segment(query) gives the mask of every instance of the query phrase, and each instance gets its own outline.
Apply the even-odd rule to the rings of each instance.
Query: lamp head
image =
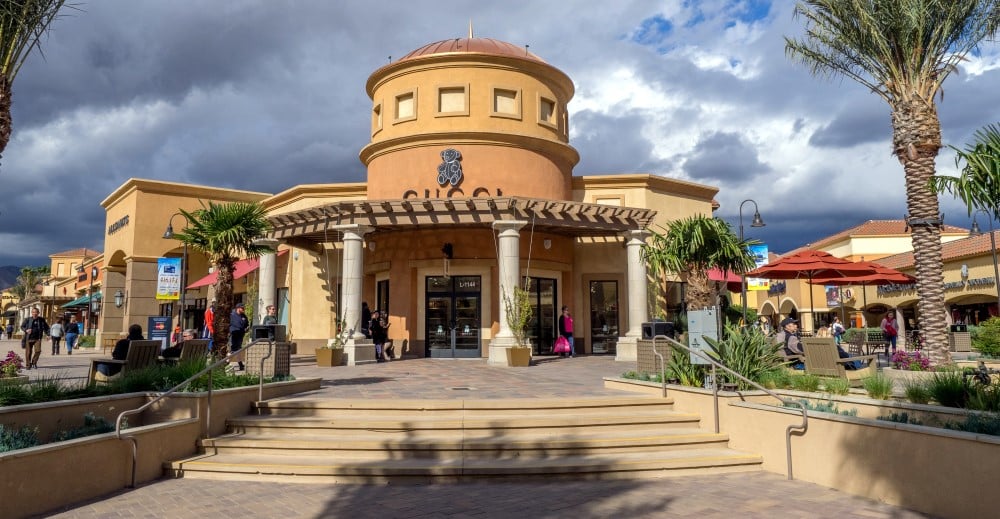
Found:
[[[968,237],[974,237],[978,236],[982,234],[981,228],[979,227],[978,223],[974,217],[972,225]]]
[[[173,231],[172,224],[168,223],[166,230],[163,235],[164,240],[165,239],[171,239],[173,236]]]
[[[120,308],[124,305],[125,299],[125,295],[120,289],[115,292],[114,297],[114,303],[116,308]]]
[[[755,211],[751,225],[751,227],[757,227],[757,228],[766,226],[759,212],[760,211]]]

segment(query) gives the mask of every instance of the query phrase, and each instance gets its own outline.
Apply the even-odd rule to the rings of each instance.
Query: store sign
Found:
[[[156,300],[179,300],[181,285],[181,258],[158,258],[157,263],[157,279]]]
[[[449,148],[440,153],[443,162],[439,164],[437,170],[438,174],[437,179],[438,184],[443,187],[449,184],[453,187],[458,187],[463,178],[463,172],[461,162],[461,153],[455,149]]]
[[[108,235],[111,235],[115,233],[125,227],[129,224],[129,215],[125,215],[125,216],[114,222],[108,227],[107,232]]]
[[[786,291],[786,282],[782,281],[770,284],[768,291],[768,296],[776,296],[784,294]]]
[[[944,290],[957,290],[972,289],[991,286],[995,285],[995,279],[992,277],[985,277],[949,282],[945,282],[943,285]],[[880,296],[899,293],[916,289],[916,284],[911,284],[878,286],[877,292]]]
[[[439,198],[468,197],[462,188],[454,187],[444,192],[442,197],[442,189],[423,189],[423,198]],[[493,196],[489,189],[485,187],[476,187],[472,192],[472,197],[488,196]],[[403,199],[416,198],[420,196],[417,190],[410,189],[404,192],[402,196]],[[503,196],[502,190],[496,187],[494,195],[498,197]]]

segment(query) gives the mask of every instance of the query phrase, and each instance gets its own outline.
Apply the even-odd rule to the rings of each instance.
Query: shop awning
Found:
[[[60,306],[63,308],[68,308],[73,307],[84,306],[88,304],[91,299],[91,295],[86,295],[62,305]],[[101,292],[97,292],[92,295],[95,300],[101,300],[102,296]]]
[[[246,259],[238,261],[234,264],[234,279],[239,279],[258,269],[259,267],[259,259]],[[187,286],[187,290],[215,284],[217,280],[217,272],[213,272]],[[287,249],[278,251],[277,256],[281,256],[287,252]]]

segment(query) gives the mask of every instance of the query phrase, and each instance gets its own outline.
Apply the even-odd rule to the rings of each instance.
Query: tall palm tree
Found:
[[[921,323],[934,362],[945,363],[951,361],[946,338],[940,233],[942,224],[936,192],[928,186],[935,172],[935,159],[941,147],[940,123],[934,98],[941,92],[943,82],[962,60],[984,40],[995,38],[1000,20],[999,0],[803,0],[796,3],[795,14],[806,19],[804,39],[786,38],[786,54],[805,63],[815,75],[845,76],[865,86],[889,104],[893,131],[893,152],[904,167],[905,185],[917,278],[918,307]]]
[[[976,209],[981,209],[992,215],[992,219],[1000,219],[1000,125],[989,125],[975,133],[975,141],[962,150],[952,147],[957,152],[956,165],[965,164],[959,177],[936,175],[932,180],[932,187],[939,193],[947,192],[962,200],[966,204],[970,217]]]
[[[220,203],[208,202],[207,206],[191,212],[179,211],[187,219],[187,228],[174,235],[176,239],[205,254],[215,269],[217,280],[215,284],[216,308],[214,320],[214,351],[218,357],[225,356],[228,350],[230,315],[233,305],[234,264],[241,258],[256,258],[267,251],[267,247],[255,244],[255,240],[264,237],[270,228],[264,207],[259,202],[244,202]]]
[[[688,309],[696,310],[716,305],[715,293],[710,287],[707,270],[717,268],[727,272],[744,273],[756,267],[755,260],[748,247],[758,242],[754,240],[740,241],[726,221],[699,215],[669,222],[663,233],[652,231],[651,242],[642,246],[641,257],[655,274],[671,272],[679,274],[686,280],[685,302]]]
[[[65,0],[1,0],[0,5],[0,155],[4,151],[10,139],[12,128],[11,110],[12,102],[12,85],[17,74],[27,57],[34,50],[39,47],[39,39],[45,34],[65,3]]]
[[[49,274],[50,270],[50,266],[27,266],[21,268],[21,273],[17,278],[15,284],[11,290],[22,301],[26,300],[29,296],[35,294],[38,286]]]

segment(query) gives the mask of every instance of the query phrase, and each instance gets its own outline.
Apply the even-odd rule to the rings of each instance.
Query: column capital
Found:
[[[280,242],[279,240],[272,238],[258,238],[253,241],[253,244],[266,247],[270,249],[270,253],[277,253],[277,248]]]
[[[518,231],[529,223],[528,221],[516,220],[499,220],[493,222],[492,225],[493,228],[502,232],[511,230]]]
[[[636,229],[622,232],[622,236],[626,239],[628,244],[644,243],[646,238],[647,238],[652,234],[650,230],[644,229]]]
[[[361,237],[374,231],[375,227],[359,224],[343,224],[339,225],[334,225],[329,228],[341,232],[345,234],[345,240],[347,234],[352,234]]]

